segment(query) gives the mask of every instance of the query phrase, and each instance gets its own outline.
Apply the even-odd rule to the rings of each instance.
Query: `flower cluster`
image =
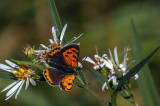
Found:
[[[94,65],[93,68],[94,70],[98,70],[102,73],[104,72],[101,72],[103,68],[106,68],[108,81],[104,83],[102,87],[103,92],[106,87],[108,90],[107,82],[111,85],[116,86],[118,85],[118,83],[117,79],[119,79],[123,76],[129,71],[128,68],[129,66],[133,61],[129,64],[127,64],[128,58],[127,59],[128,51],[131,49],[127,47],[124,51],[124,55],[123,60],[121,63],[119,61],[117,49],[117,47],[115,47],[114,50],[114,58],[113,58],[111,50],[109,48],[109,55],[111,56],[106,55],[108,54],[103,54],[101,58],[98,54],[94,55],[95,61],[94,61],[89,57],[86,56],[81,60],[86,61],[92,63]],[[138,74],[137,74],[134,76],[136,81],[137,78],[138,80]]]
[[[9,89],[10,89],[6,95],[6,99],[4,100],[7,100],[13,95],[16,93],[15,98],[16,99],[22,88],[25,82],[25,89],[26,91],[29,86],[29,81],[34,87],[36,84],[37,83],[33,80],[41,80],[41,77],[42,75],[36,74],[36,69],[34,69],[38,67],[31,66],[24,63],[19,63],[16,60],[17,64],[14,63],[8,60],[5,60],[5,62],[10,66],[5,65],[0,63],[0,69],[4,70],[5,71],[9,72],[15,81],[11,84],[2,90],[1,92],[3,92]],[[32,63],[35,64],[42,65],[44,68],[48,66],[46,58],[47,53],[49,53],[52,49],[56,47],[60,47],[64,46],[62,43],[67,26],[67,23],[63,28],[61,34],[59,35],[60,37],[58,40],[57,35],[57,30],[53,25],[52,30],[53,38],[48,40],[50,44],[47,46],[43,45],[45,44],[40,44],[40,49],[38,50],[34,50],[34,47],[32,47],[29,45],[26,46],[23,51],[26,56],[31,62],[30,64],[32,65]],[[72,38],[70,41],[65,44],[65,45],[69,44],[73,42],[81,36],[82,34],[77,37]],[[79,62],[78,65],[79,67],[83,67],[82,66]],[[40,64],[44,62],[47,64]],[[43,74],[43,70],[42,73]]]
[[[32,47],[29,45],[26,46],[23,51],[26,56],[32,62],[29,62],[13,60],[13,62],[6,60],[5,61],[9,66],[0,63],[0,69],[9,72],[15,81],[1,91],[2,92],[9,90],[6,95],[6,100],[10,99],[15,93],[15,98],[16,100],[20,92],[24,84],[25,84],[25,90],[27,90],[29,86],[29,82],[30,83],[34,86],[36,85],[35,79],[37,81],[47,81],[49,85],[53,86],[58,85],[61,89],[65,91],[69,91],[72,89],[74,82],[80,87],[87,87],[87,82],[86,84],[85,78],[81,72],[78,73],[78,70],[82,68],[82,63],[78,62],[79,54],[79,44],[81,43],[73,44],[73,42],[79,38],[82,34],[77,37],[74,37],[66,43],[64,44],[62,43],[67,26],[67,23],[63,28],[59,36],[57,33],[58,29],[56,29],[53,25],[52,30],[53,38],[49,40],[49,45],[47,46],[43,45],[45,44],[40,44],[39,50],[35,50],[35,47]],[[119,62],[118,54],[117,51],[117,47],[115,47],[114,50],[114,58],[110,49],[109,50],[109,57],[106,53],[101,56],[97,55],[99,54],[94,55],[95,61],[91,59],[92,58],[86,56],[82,60],[90,63],[93,64],[93,69],[99,72],[106,77],[105,81],[103,80],[102,92],[106,89],[110,90],[111,89],[115,90],[120,80],[129,70],[128,68],[133,61],[131,63],[127,64],[128,60],[127,56],[130,49],[129,47],[125,48],[124,52],[124,56],[122,62]],[[124,92],[131,88],[129,88],[126,90],[127,86],[128,85],[124,86]],[[42,75],[38,73],[37,70],[41,70]],[[136,80],[138,78],[138,74],[134,76]]]

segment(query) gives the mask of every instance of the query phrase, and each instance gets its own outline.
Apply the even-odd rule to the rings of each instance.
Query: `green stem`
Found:
[[[108,75],[106,73],[105,77],[108,88],[110,95],[112,95],[112,91],[109,84],[108,79]]]
[[[108,92],[109,90],[110,95],[112,95],[112,91],[109,84],[108,79],[108,73],[106,68],[102,68],[101,72],[105,77],[106,82],[108,87]]]
[[[133,95],[133,90],[132,92],[131,85],[128,83],[125,84],[129,92],[129,96],[130,95],[132,99],[134,104],[135,104],[135,99]]]
[[[86,86],[84,88],[91,94],[96,97],[103,102],[109,105],[111,103],[105,99],[93,91],[91,90]]]

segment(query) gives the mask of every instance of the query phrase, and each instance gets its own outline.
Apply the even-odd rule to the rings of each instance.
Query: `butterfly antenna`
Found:
[[[76,38],[77,37],[73,37],[73,38],[69,40],[66,44],[69,44],[72,40]]]
[[[81,34],[77,37],[74,37],[65,44],[71,43],[78,39],[79,38],[83,35],[83,33]]]

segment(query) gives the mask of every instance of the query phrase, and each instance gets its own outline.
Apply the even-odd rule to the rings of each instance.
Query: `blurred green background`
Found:
[[[119,58],[122,59],[123,55],[124,46],[130,45],[131,32],[130,23],[130,18],[133,18],[142,44],[143,50],[138,52],[144,51],[145,57],[158,46],[160,45],[160,4],[158,0],[120,0],[122,1],[114,0],[55,0],[60,17],[63,25],[67,23],[68,27],[66,31],[66,35],[67,39],[71,39],[72,37],[77,36],[82,33],[85,34],[75,42],[81,42],[80,61],[85,55],[92,57],[95,53],[95,46],[97,46],[100,56],[104,53],[108,53],[108,49],[109,47],[112,51],[115,46],[118,46]],[[48,39],[52,38],[51,27],[52,27],[49,13],[48,4],[48,0],[0,0],[0,63],[4,63],[4,60],[13,58],[19,60],[26,60],[26,58],[22,52],[22,48],[27,44],[34,45],[37,50],[40,43],[47,45],[49,44]],[[29,106],[73,106],[101,106],[105,105],[95,97],[91,95],[84,89],[74,86],[71,92],[66,92],[62,91],[57,87],[53,87],[49,86],[46,82],[37,82],[37,87],[30,86],[26,92],[23,88],[16,101],[13,95],[8,101],[4,101],[6,92],[1,93],[0,100],[1,105],[6,106],[20,105]],[[157,89],[160,95],[160,90],[157,88],[160,88],[160,64],[159,66],[160,58],[159,51],[148,63]],[[105,93],[101,91],[101,84],[100,84],[88,75],[85,69],[88,66],[84,66],[83,70],[87,78],[87,82],[91,82],[91,88],[100,94],[109,99],[106,91]],[[132,81],[134,93],[136,100],[140,106],[144,105],[142,98],[137,86],[136,81]],[[8,85],[13,82],[13,80],[7,79],[0,79],[0,88],[1,90]],[[122,98],[123,97],[118,96],[118,102],[119,106],[123,106],[132,105],[132,104]],[[132,60],[130,57],[130,61]]]

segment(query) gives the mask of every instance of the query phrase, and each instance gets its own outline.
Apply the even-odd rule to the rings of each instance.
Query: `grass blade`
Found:
[[[56,27],[54,28],[58,28],[58,31],[57,36],[59,39],[59,36],[62,30],[62,26],[61,23],[57,9],[55,4],[54,0],[48,0],[48,4],[50,12],[51,19],[52,21],[52,25]]]
[[[160,106],[160,102],[159,97],[154,84],[149,68],[147,64],[141,69],[144,71],[139,72],[139,76],[138,83],[140,90],[141,91],[145,106]],[[133,20],[131,20],[131,26],[133,34],[132,35],[132,51],[133,57],[136,61],[137,64],[140,60],[142,60],[143,57],[142,48],[140,44],[140,43],[137,32],[135,26],[133,22]]]

